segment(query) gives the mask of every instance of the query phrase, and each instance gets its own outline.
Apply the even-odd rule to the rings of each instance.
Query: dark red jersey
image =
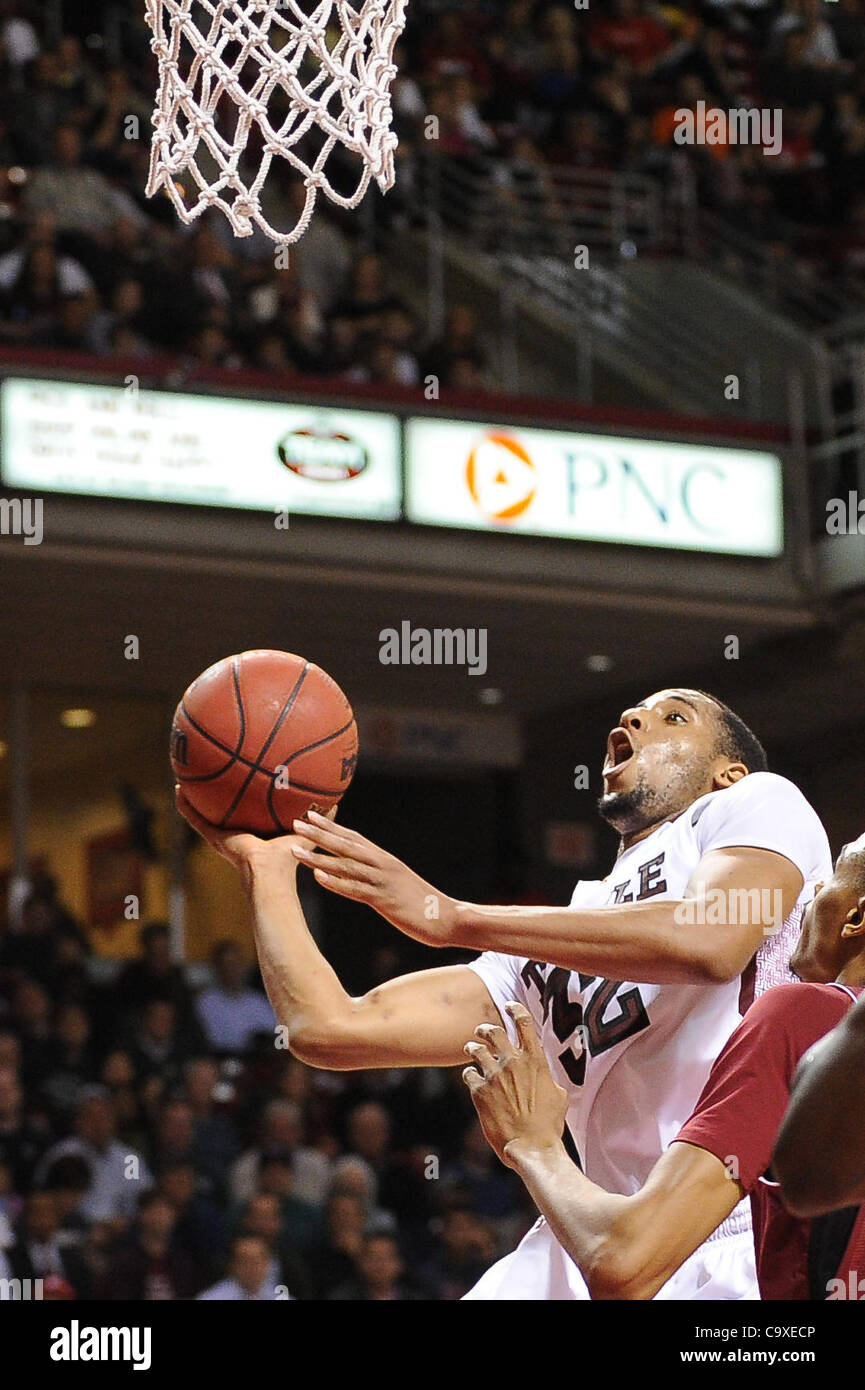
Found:
[[[858,993],[841,985],[783,984],[769,990],[753,1004],[715,1062],[694,1112],[677,1137],[717,1156],[751,1196],[758,1279],[763,1300],[808,1300],[833,1296],[831,1281],[837,1277],[851,1284],[848,1256],[861,1249],[865,1220],[865,1207],[814,1220],[797,1219],[786,1210],[769,1169],[773,1147],[789,1101],[793,1073],[806,1051],[842,1020]]]

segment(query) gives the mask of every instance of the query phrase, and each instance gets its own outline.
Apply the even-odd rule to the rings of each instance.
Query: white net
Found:
[[[146,0],[147,18],[154,35],[151,44],[160,66],[147,196],[165,188],[182,220],[189,223],[212,207],[222,210],[237,236],[250,236],[257,227],[280,244],[296,241],[308,227],[319,189],[339,207],[356,207],[374,178],[383,192],[393,185],[396,137],[391,128],[390,86],[396,71],[392,53],[405,24],[405,0],[244,0]],[[303,208],[292,226],[279,231],[267,221],[260,198],[273,160],[282,158],[302,177],[306,192]],[[359,156],[361,163],[345,191],[346,168],[340,164],[336,188],[325,169],[333,151]]]

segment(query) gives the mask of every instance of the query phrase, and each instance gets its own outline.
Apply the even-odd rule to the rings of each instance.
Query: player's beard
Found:
[[[633,787],[627,792],[604,792],[597,802],[598,813],[621,835],[632,835],[681,814],[705,789],[705,775],[703,770],[675,765],[667,773],[663,787],[659,788],[651,785],[645,771],[640,771]]]

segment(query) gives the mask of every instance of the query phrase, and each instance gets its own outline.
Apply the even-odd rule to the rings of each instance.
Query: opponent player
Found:
[[[529,1013],[516,1002],[509,1007],[522,1045],[515,1050],[502,1027],[482,1025],[466,1048],[475,1063],[464,1072],[486,1136],[503,1161],[520,1174],[541,1211],[583,1273],[593,1297],[611,1299],[650,1299],[747,1193],[752,1200],[760,1292],[765,1300],[844,1298],[865,1247],[865,1209],[853,1208],[816,1221],[798,1220],[786,1209],[770,1166],[773,1146],[789,1097],[794,1068],[809,1048],[847,1015],[865,982],[865,852],[840,855],[833,876],[805,911],[801,936],[792,964],[805,984],[778,986],[755,1002],[718,1057],[694,1112],[635,1195],[611,1195],[582,1175],[571,1161],[560,1139],[569,1098],[552,1078]],[[841,1145],[847,1127],[823,1130],[817,1153]]]
[[[841,1024],[804,1057],[794,1077],[790,1104],[777,1140],[772,1164],[786,1206],[797,1216],[808,1217],[842,1209],[849,1204],[865,1202],[865,1124],[863,1118],[865,1095],[865,997],[846,1016]],[[851,930],[861,929],[865,916],[865,895],[849,905],[846,920]],[[842,858],[851,865],[865,856],[865,835],[842,850]],[[865,1247],[859,1269],[865,1274]],[[832,969],[829,962],[824,962],[824,970]]]
[[[635,1191],[691,1112],[715,1058],[740,1019],[740,998],[783,978],[802,906],[831,867],[825,834],[813,810],[790,782],[765,772],[765,753],[747,727],[719,701],[698,691],[663,690],[625,712],[608,739],[600,812],[622,833],[621,852],[607,881],[579,884],[569,909],[491,908],[455,903],[370,842],[323,819],[295,823],[299,837],[269,841],[215,831],[179,799],[181,810],[211,844],[241,869],[252,901],[258,955],[269,996],[295,1055],[314,1065],[339,1069],[454,1064],[464,1059],[463,1043],[479,1022],[500,1022],[505,1001],[515,998],[527,1006],[538,1024],[549,1060],[569,1094],[568,1126],[587,1172],[616,1191]],[[293,873],[296,858],[311,865],[326,887],[369,903],[401,929],[433,944],[507,949],[512,956],[489,954],[472,964],[422,972],[389,982],[359,999],[350,999],[311,938],[301,915]],[[588,1292],[575,1267],[542,1220],[515,1252],[486,1274],[469,1298],[584,1299]],[[661,1296],[727,1298],[756,1296],[747,1208],[709,1246],[696,1254]]]

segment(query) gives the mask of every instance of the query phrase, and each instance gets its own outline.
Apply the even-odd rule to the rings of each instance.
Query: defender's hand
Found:
[[[516,1027],[520,1046],[513,1048],[503,1027],[490,1024],[480,1025],[464,1050],[472,1057],[474,1065],[465,1068],[462,1075],[470,1091],[486,1138],[501,1160],[510,1167],[516,1167],[517,1151],[529,1149],[536,1151],[560,1146],[568,1104],[566,1092],[554,1081],[529,1012],[519,1003],[510,1003],[505,1006]]]
[[[297,859],[312,869],[318,882],[335,893],[367,904],[408,936],[432,946],[446,945],[455,907],[454,901],[438,892],[403,863],[358,833],[334,824],[311,810],[307,820],[294,822],[295,837],[292,842],[292,852]]]

